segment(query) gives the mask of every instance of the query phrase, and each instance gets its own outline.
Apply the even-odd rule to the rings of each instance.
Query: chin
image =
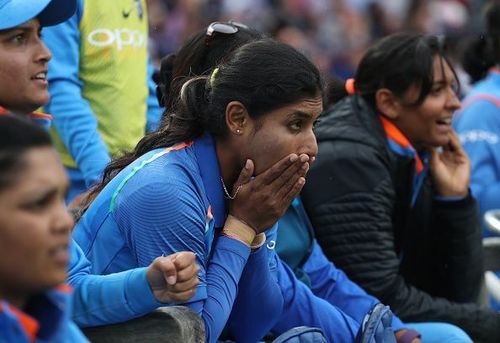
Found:
[[[50,274],[47,274],[45,279],[41,284],[45,290],[47,290],[58,286],[62,284],[66,281],[67,277],[67,275],[66,271],[57,271],[59,272],[54,272]]]
[[[32,99],[31,103],[31,107],[35,109],[32,111],[34,111],[45,105],[50,101],[50,97],[49,93],[47,93],[39,96],[34,99]]]
[[[446,146],[449,142],[450,140],[448,136],[441,138],[437,140],[436,139],[436,144],[434,144],[434,147],[439,147]]]

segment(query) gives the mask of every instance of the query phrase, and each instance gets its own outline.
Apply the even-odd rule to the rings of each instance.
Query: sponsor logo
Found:
[[[92,45],[98,47],[105,47],[110,46],[116,44],[118,50],[121,50],[126,47],[140,48],[146,46],[146,37],[141,31],[122,28],[113,30],[107,29],[97,29],[88,34],[87,41]]]
[[[459,137],[462,144],[478,142],[484,141],[490,144],[494,144],[498,143],[499,139],[498,135],[496,133],[488,131],[480,130],[470,130],[472,131],[467,131],[460,134]]]

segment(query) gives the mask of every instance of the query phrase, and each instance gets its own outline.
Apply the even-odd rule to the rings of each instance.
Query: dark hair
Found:
[[[334,75],[329,75],[325,80],[325,85],[324,98],[325,108],[332,106],[342,99],[348,95],[346,88],[346,82],[340,78]]]
[[[192,78],[184,83],[173,109],[169,109],[168,115],[158,130],[146,136],[139,142],[134,151],[111,162],[105,169],[102,182],[94,188],[83,207],[84,210],[110,180],[124,168],[145,153],[154,149],[170,146],[176,143],[194,139],[207,132],[217,137],[224,137],[227,133],[225,118],[225,109],[230,101],[240,101],[245,107],[252,118],[258,118],[266,113],[308,97],[322,96],[322,83],[318,69],[303,55],[289,45],[269,39],[264,39],[246,44],[237,49],[228,60],[217,67],[210,76],[200,76]]]
[[[45,130],[26,119],[8,115],[0,115],[0,189],[7,187],[13,183],[16,175],[23,166],[24,161],[23,156],[29,149],[48,146],[51,146],[51,138]]]
[[[473,83],[483,79],[486,75],[488,70],[496,64],[500,62],[500,3],[492,2],[486,7],[485,18],[486,33],[480,35],[469,39],[464,45],[462,52],[461,61],[463,69],[469,74]]]
[[[359,64],[355,77],[355,85],[356,93],[360,95],[375,109],[376,105],[375,97],[376,91],[382,88],[387,88],[397,96],[401,97],[408,91],[411,86],[416,85],[420,88],[420,93],[416,101],[407,105],[412,106],[419,106],[425,99],[431,90],[434,79],[434,72],[433,65],[435,56],[440,56],[444,62],[448,64],[458,81],[454,70],[446,55],[446,48],[443,40],[436,36],[430,36],[414,33],[398,33],[385,37],[368,49]],[[348,94],[344,89],[338,88],[338,93]],[[337,93],[336,100],[340,97]]]
[[[232,34],[228,34],[214,33],[209,42],[206,42],[206,29],[201,30],[191,36],[175,54],[170,54],[162,58],[157,91],[157,95],[160,105],[169,109],[173,107],[176,97],[179,93],[182,85],[187,78],[197,76],[206,75],[211,72],[213,68],[225,60],[237,48],[249,42],[264,38],[265,35],[253,29],[237,26],[238,31]]]

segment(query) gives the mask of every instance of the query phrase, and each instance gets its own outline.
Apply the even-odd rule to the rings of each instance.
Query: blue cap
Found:
[[[10,29],[22,24],[36,17],[40,22],[41,26],[48,26],[55,25],[66,20],[73,15],[76,9],[76,0],[0,0],[0,30]]]

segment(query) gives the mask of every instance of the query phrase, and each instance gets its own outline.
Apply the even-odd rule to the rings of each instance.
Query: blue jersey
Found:
[[[31,297],[28,301],[29,305],[25,311],[16,308],[5,301],[0,299],[0,342],[13,343],[59,343],[70,342],[79,343],[88,341],[75,324],[70,320],[71,310],[71,291],[70,287],[64,285],[54,289],[50,290],[43,294]]]
[[[293,327],[303,325],[321,327],[331,341],[353,341],[359,327],[358,322],[327,302],[313,295],[311,290],[296,279],[292,272],[277,256],[274,249],[276,241],[276,226],[266,231],[267,241],[263,248],[252,254],[247,246],[237,240],[219,235],[227,217],[227,205],[224,197],[218,162],[212,137],[207,134],[192,142],[183,143],[169,148],[151,151],[135,161],[121,172],[108,184],[94,201],[75,228],[74,237],[92,263],[92,272],[105,274],[147,265],[158,256],[187,250],[197,253],[197,262],[201,269],[199,274],[200,282],[195,297],[185,304],[200,314],[205,323],[207,341],[216,341],[225,326],[238,342],[254,342],[260,339],[269,331],[281,333]]]
[[[73,319],[80,327],[95,326],[120,322],[144,315],[165,304],[158,303],[154,297],[146,277],[147,268],[139,268],[106,276],[90,274],[90,264],[76,242],[72,239],[69,249],[70,261],[68,267],[68,283],[74,287],[72,314]],[[51,125],[52,115],[35,112],[29,114],[29,118],[36,124],[48,129]],[[11,115],[8,110],[0,107],[0,115]]]
[[[477,83],[471,92],[463,101],[463,109],[455,116],[454,125],[463,146],[471,161],[472,169],[470,186],[472,193],[477,200],[482,215],[488,210],[500,208],[500,70],[491,70],[485,79]],[[488,231],[484,231],[485,235],[490,235]]]
[[[348,278],[346,274],[327,259],[315,238],[313,229],[300,199],[296,198],[279,222],[277,251],[286,263],[290,262],[295,274],[300,276],[302,281],[309,285],[315,295],[322,298],[336,306],[359,322],[362,322],[367,312],[381,301],[368,294],[359,286]],[[397,316],[393,315],[392,327],[394,332],[403,329],[404,325]],[[296,257],[300,256],[300,262]]]

